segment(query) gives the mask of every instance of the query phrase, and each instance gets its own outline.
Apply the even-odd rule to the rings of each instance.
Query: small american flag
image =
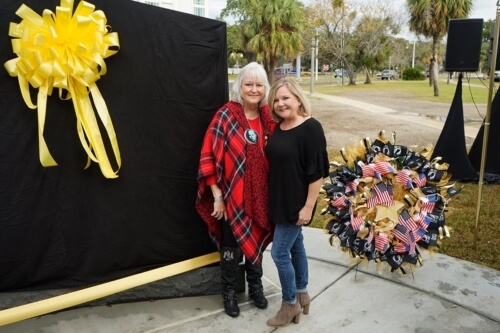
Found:
[[[378,161],[380,162],[375,162],[375,172],[379,174],[380,175],[384,175],[390,173],[396,173],[396,171],[392,165],[388,162],[384,161]]]
[[[392,186],[390,185],[386,185],[382,182],[379,182],[372,187],[372,190],[376,193],[374,193],[377,199],[377,204],[385,206],[392,206],[394,203],[393,197]]]
[[[372,243],[374,236],[373,228],[369,228],[369,233],[366,239],[367,241],[367,243]]]
[[[416,242],[420,241],[425,234],[426,234],[426,230],[422,228],[417,228],[416,230],[412,230],[413,237],[415,242]]]
[[[380,232],[375,236],[375,247],[378,251],[383,252],[384,252],[387,250],[388,246],[388,235],[384,233]]]
[[[368,208],[371,208],[376,206],[377,204],[377,197],[372,192],[372,195],[368,198],[366,200],[366,204]]]
[[[414,182],[416,186],[421,188],[425,186],[427,182],[427,179],[425,175],[421,173],[416,176],[417,177],[412,178],[413,184]]]
[[[357,187],[359,183],[359,181],[360,180],[356,179],[355,180],[346,184],[346,187],[347,191],[345,192],[351,192],[356,193]]]
[[[409,245],[409,254],[411,254],[415,253],[415,238],[413,232],[404,226],[400,224],[398,224],[392,231],[394,236],[401,241],[408,245]]]
[[[408,244],[411,242],[409,229],[404,226],[400,224],[399,224],[393,229],[393,233],[396,238],[405,243]]]
[[[365,177],[373,177],[375,172],[375,166],[372,162],[371,164],[367,164],[363,166],[362,167],[362,176]]]
[[[344,195],[341,196],[331,202],[331,205],[338,208],[342,208],[346,207],[348,202],[349,202],[348,198]]]
[[[350,226],[351,226],[353,231],[355,231],[359,230],[362,225],[363,225],[365,221],[364,220],[361,216],[357,216],[355,217],[351,216],[351,222]]]
[[[403,209],[398,219],[399,224],[403,225],[404,226],[408,229],[410,230],[414,230],[418,228],[417,224],[416,223],[410,215],[408,211],[405,209]]]
[[[428,224],[426,221],[426,217],[427,213],[425,212],[419,212],[414,214],[413,219],[417,224],[420,227],[426,230],[427,230]]]
[[[399,244],[394,245],[394,251],[398,253],[406,253],[408,251],[409,247],[403,243],[401,242],[397,243]]]
[[[433,211],[434,209],[435,203],[433,202],[428,202],[430,201],[424,202],[422,201],[420,208],[420,211],[423,212],[429,213]]]
[[[397,182],[406,187],[406,188],[413,189],[413,184],[410,176],[412,172],[411,170],[406,169],[402,169],[397,172],[396,178],[395,178]]]

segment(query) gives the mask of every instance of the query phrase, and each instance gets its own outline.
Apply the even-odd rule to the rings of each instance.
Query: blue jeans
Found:
[[[282,294],[283,302],[290,304],[295,304],[297,300],[295,295],[299,292],[306,292],[308,283],[308,263],[303,241],[302,226],[278,224],[276,224],[271,252],[271,255],[277,268],[282,289]]]

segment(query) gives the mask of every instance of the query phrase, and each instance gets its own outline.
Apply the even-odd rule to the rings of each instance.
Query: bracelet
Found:
[[[214,197],[214,202],[224,201],[223,200],[223,196],[218,196],[220,197]]]

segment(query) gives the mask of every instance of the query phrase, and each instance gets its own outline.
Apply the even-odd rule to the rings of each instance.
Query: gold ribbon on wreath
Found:
[[[23,3],[15,13],[22,18],[21,23],[10,23],[8,36],[13,37],[12,42],[13,51],[18,57],[7,61],[4,65],[10,76],[17,77],[23,98],[27,106],[32,109],[38,109],[38,133],[40,162],[45,167],[58,165],[49,151],[43,136],[44,126],[47,109],[47,96],[51,95],[54,88],[59,88],[59,98],[66,100],[72,99],[77,121],[77,132],[82,145],[88,156],[86,168],[90,166],[91,160],[99,164],[101,171],[106,178],[116,178],[121,164],[121,159],[116,134],[105,102],[96,84],[97,80],[108,72],[104,59],[117,53],[119,49],[118,33],[110,31],[110,27],[106,25],[107,19],[101,10],[94,11],[96,6],[81,0],[73,14],[73,0],[62,0],[55,13],[45,8],[42,17]],[[95,104],[97,114],[107,133],[117,165],[115,172],[108,158],[91,101]],[[37,105],[32,104],[29,89],[29,84],[38,89]],[[64,97],[64,90],[68,91]]]

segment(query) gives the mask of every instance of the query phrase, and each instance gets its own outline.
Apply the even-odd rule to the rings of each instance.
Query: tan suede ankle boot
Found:
[[[273,327],[284,327],[288,325],[292,321],[298,325],[300,318],[301,307],[298,301],[294,304],[289,304],[282,301],[281,307],[276,316],[272,318],[267,321],[267,325]]]
[[[303,310],[303,312],[305,315],[309,314],[309,309],[311,300],[309,295],[306,291],[305,293],[298,293],[297,296],[298,301],[300,305]]]

